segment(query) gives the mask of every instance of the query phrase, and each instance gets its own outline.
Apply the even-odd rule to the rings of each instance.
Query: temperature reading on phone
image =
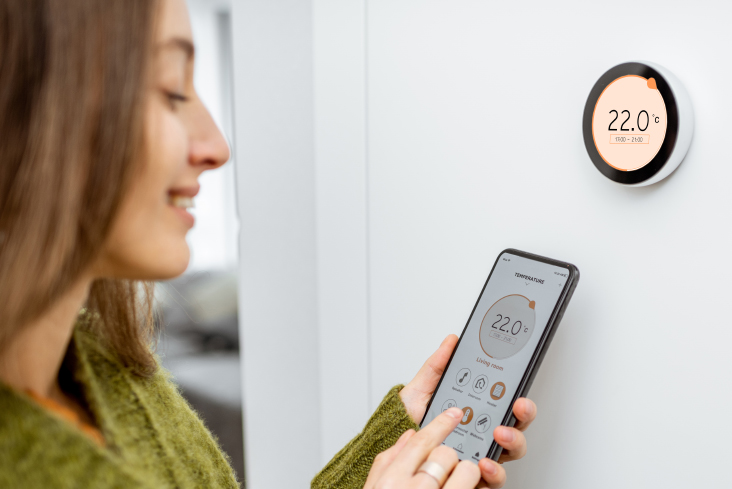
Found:
[[[489,356],[496,359],[505,359],[517,353],[525,346],[532,334],[535,322],[535,311],[536,303],[523,295],[513,294],[502,298],[492,305],[486,314],[482,322],[479,336],[482,349]]]
[[[503,327],[510,323],[510,317],[506,316],[505,318],[500,314],[497,314],[498,320],[494,323],[493,323],[492,327],[501,331],[508,332],[508,330],[504,330]],[[511,334],[515,336],[519,331],[520,333],[522,325],[521,321],[516,321],[513,325],[510,330]],[[504,318],[506,322],[502,324],[501,323],[500,327],[495,326],[503,320]]]

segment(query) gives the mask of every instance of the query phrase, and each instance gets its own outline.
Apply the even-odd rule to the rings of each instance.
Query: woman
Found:
[[[190,258],[185,236],[195,222],[188,210],[199,188],[197,177],[224,164],[230,156],[228,146],[192,87],[194,51],[185,0],[2,0],[0,8],[0,315],[0,487],[182,487],[237,487],[236,478],[219,446],[178,392],[150,349],[154,336],[149,281],[169,279],[183,273]],[[503,468],[489,461],[457,464],[455,453],[439,445],[457,423],[458,412],[448,411],[418,433],[413,432],[457,339],[450,336],[409,385],[391,391],[365,429],[313,482],[320,487],[474,487],[481,477],[493,488],[503,484]],[[507,449],[504,460],[523,456],[526,442],[518,429],[498,428],[495,435]],[[514,408],[523,429],[535,416],[532,402],[520,400]]]

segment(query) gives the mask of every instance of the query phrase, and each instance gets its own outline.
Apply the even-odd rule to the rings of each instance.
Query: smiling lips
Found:
[[[178,195],[173,195],[168,197],[168,203],[173,206],[179,208],[186,209],[195,207],[193,197]]]
[[[200,186],[196,183],[194,186],[177,188],[169,190],[167,202],[173,210],[185,224],[189,229],[193,227],[195,222],[195,217],[187,211],[194,207],[194,198],[200,190]]]
[[[200,190],[200,185],[191,186],[191,187],[171,189],[168,193],[168,203],[174,207],[184,209],[194,208],[194,198]]]

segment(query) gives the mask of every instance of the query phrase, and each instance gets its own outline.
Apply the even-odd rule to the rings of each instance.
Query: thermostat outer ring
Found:
[[[691,142],[694,126],[694,114],[690,99],[682,84],[671,72],[656,64],[648,62],[628,62],[616,66],[604,73],[592,88],[585,106],[583,118],[583,136],[586,149],[595,167],[605,176],[615,182],[628,186],[644,186],[653,184],[667,177],[677,168],[686,155]],[[595,145],[592,128],[592,120],[595,108],[602,93],[614,80],[627,75],[636,75],[645,78],[654,78],[658,89],[663,98],[667,113],[667,127],[664,141],[655,157],[646,165],[636,170],[624,171],[612,167],[601,156]]]

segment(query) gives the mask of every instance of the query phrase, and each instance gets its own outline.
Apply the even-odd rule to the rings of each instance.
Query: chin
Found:
[[[169,280],[173,279],[183,274],[187,268],[188,264],[188,260],[184,263],[176,265],[171,265],[168,267],[162,268],[156,273],[154,273],[152,277],[146,280],[158,280],[162,281]]]
[[[174,257],[166,257],[166,259],[156,263],[154,277],[147,279],[148,280],[169,280],[177,277],[183,274],[187,268],[190,260],[190,254],[186,253],[184,258],[182,257],[178,259],[171,259]]]
[[[166,236],[154,235],[135,240],[127,239],[112,240],[108,248],[103,251],[98,261],[93,268],[95,275],[99,277],[146,281],[169,280],[182,275],[186,270],[189,264],[191,255],[189,247],[184,236]]]
[[[190,260],[190,253],[187,244],[184,248],[175,252],[170,252],[156,256],[145,257],[145,260],[137,260],[133,263],[129,263],[124,267],[125,271],[121,275],[126,275],[119,278],[125,278],[133,280],[154,281],[163,281],[175,278],[183,274],[187,268]]]

